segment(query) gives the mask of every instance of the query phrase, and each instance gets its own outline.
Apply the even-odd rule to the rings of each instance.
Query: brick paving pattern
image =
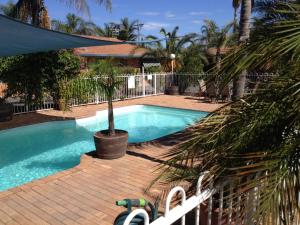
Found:
[[[161,155],[178,142],[180,134],[174,134],[167,138],[135,146],[129,146],[128,154],[124,158],[113,160],[100,160],[87,155],[82,156],[80,165],[75,167],[0,193],[0,224],[8,224],[13,225],[18,224],[25,225],[38,224],[36,225],[62,224],[87,225],[91,224],[104,225],[112,224],[115,217],[125,209],[115,206],[115,201],[127,198],[138,198],[143,197],[152,199],[145,191],[150,182],[157,176],[157,170],[160,160],[162,160]],[[96,111],[106,109],[106,104],[92,105],[73,108],[71,112],[64,113],[52,110],[15,116],[13,120],[9,122],[0,123],[0,130],[19,126],[48,121],[67,119],[80,118],[94,115]],[[113,106],[118,107],[139,104],[148,104],[189,109],[200,110],[211,112],[222,105],[201,102],[200,99],[181,96],[169,96],[163,95],[158,96],[115,102]],[[160,189],[157,185],[150,190],[150,195],[153,196],[160,194]]]

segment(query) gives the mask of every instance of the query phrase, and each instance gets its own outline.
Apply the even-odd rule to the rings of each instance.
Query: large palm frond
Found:
[[[299,66],[300,32],[300,7],[299,3],[276,2],[256,25],[256,29],[249,43],[241,45],[224,59],[221,69],[226,75],[225,83],[241,73],[244,69],[253,70],[259,68],[265,71],[280,72],[280,76],[275,78],[268,82],[261,82],[256,93],[238,101],[232,103],[218,110],[196,125],[190,132],[190,139],[174,148],[168,155],[169,159],[164,167],[164,171],[159,179],[164,182],[177,183],[183,181],[188,181],[192,184],[191,189],[195,188],[198,176],[202,172],[207,170],[211,173],[210,179],[215,187],[227,180],[232,184],[232,191],[225,189],[225,193],[233,193],[226,197],[233,199],[233,210],[241,210],[240,224],[281,224],[292,225],[300,223],[300,122],[300,70]],[[256,203],[248,205],[249,199]]]
[[[64,3],[71,7],[75,7],[75,9],[79,12],[81,12],[87,15],[90,15],[90,10],[88,5],[88,1],[86,0],[59,0]],[[112,8],[112,0],[94,0],[94,2],[100,5],[104,5],[106,8],[106,9],[110,11]]]
[[[160,33],[164,38],[162,39],[166,42],[162,44],[162,40],[161,40],[157,37],[151,35],[147,36],[147,40],[151,41],[153,41],[147,44],[147,45],[150,49],[147,55],[150,55],[160,60],[164,67],[169,71],[170,63],[170,54],[174,54],[176,55],[175,64],[178,68],[180,68],[182,64],[182,53],[185,48],[192,44],[194,44],[194,39],[196,39],[197,35],[193,33],[187,34],[180,37],[177,35],[179,28],[180,27],[175,27],[172,31],[168,32],[165,28],[161,28]]]
[[[255,70],[263,68],[268,68],[273,67],[279,64],[284,60],[286,63],[293,62],[299,62],[300,58],[300,6],[299,4],[294,4],[282,2],[273,3],[271,10],[269,7],[262,20],[257,21],[257,27],[253,33],[256,34],[251,37],[251,44],[245,44],[240,46],[223,60],[223,69],[226,74],[230,74],[228,80],[242,72],[245,67],[251,70]]]
[[[105,23],[103,28],[99,27],[96,27],[95,29],[95,33],[100,36],[109,37],[113,37],[114,35],[113,36],[113,31],[110,25],[106,23]]]
[[[55,30],[59,31],[73,34],[90,35],[94,35],[98,33],[97,27],[94,23],[90,21],[86,21],[82,18],[75,15],[76,14],[72,14],[68,13],[66,17],[66,22],[64,22],[57,20],[52,20],[52,29]]]
[[[137,20],[129,21],[130,20],[126,17],[122,19],[121,20],[121,28],[120,33],[118,38],[122,40],[129,41],[135,41],[137,38],[136,32],[138,28],[137,29],[137,25],[138,21]]]

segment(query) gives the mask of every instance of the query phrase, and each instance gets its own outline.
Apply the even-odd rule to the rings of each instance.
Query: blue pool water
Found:
[[[50,122],[27,126],[1,131],[0,132],[0,191],[15,187],[33,180],[73,167],[79,163],[81,155],[94,149],[93,135],[96,131],[107,128],[107,111],[100,111],[96,116],[78,120]],[[148,141],[177,132],[196,122],[208,114],[205,112],[151,106],[138,105],[114,109],[116,128],[129,131],[129,142],[143,142]]]

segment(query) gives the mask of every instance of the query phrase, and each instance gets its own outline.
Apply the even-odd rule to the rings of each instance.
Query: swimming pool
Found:
[[[82,119],[74,120],[49,122],[0,131],[0,191],[15,187],[33,180],[44,177],[75,166],[80,163],[80,156],[84,153],[94,150],[94,146],[93,135],[96,131],[107,128],[107,110],[98,112],[96,116]],[[116,128],[129,131],[129,143],[150,141],[179,131],[194,123],[207,115],[209,113],[197,111],[142,105],[136,105],[114,109]]]

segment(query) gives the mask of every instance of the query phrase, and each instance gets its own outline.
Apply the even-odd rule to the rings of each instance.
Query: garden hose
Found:
[[[151,215],[149,216],[150,218],[150,222],[155,220],[157,218],[158,212],[157,208],[151,203],[147,201],[144,199],[123,199],[125,200],[117,201],[116,200],[116,205],[118,206],[122,206],[128,209],[125,211],[118,215],[114,222],[114,225],[123,225],[125,221],[128,216],[132,211],[132,207],[141,208],[145,208],[148,206],[150,209]],[[134,217],[130,223],[130,225],[143,225],[144,223],[144,217],[140,215],[138,215]]]

